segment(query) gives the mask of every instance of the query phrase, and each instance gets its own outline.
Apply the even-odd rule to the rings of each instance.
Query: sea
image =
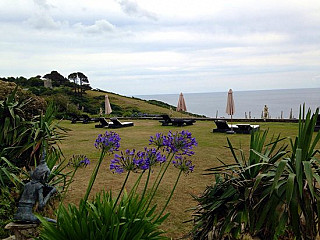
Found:
[[[286,119],[290,117],[295,118],[299,118],[299,107],[305,105],[306,109],[310,108],[314,112],[320,105],[320,88],[305,88],[303,89],[257,90],[247,91],[233,91],[234,102],[235,104],[235,113],[232,117],[241,119],[245,118],[256,119],[261,119],[263,111],[265,105],[267,105],[269,113],[269,118],[282,119]],[[190,93],[183,93],[188,112],[214,118],[226,118],[231,117],[226,114],[227,95],[227,91],[225,92]],[[173,106],[177,105],[179,94],[175,94],[140,95],[133,96],[145,100],[158,100],[169,104]]]

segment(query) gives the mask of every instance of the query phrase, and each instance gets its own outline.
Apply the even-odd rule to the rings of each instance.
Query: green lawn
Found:
[[[181,178],[175,194],[167,209],[171,214],[162,228],[168,232],[166,235],[175,239],[186,235],[193,225],[189,223],[182,222],[191,219],[191,212],[186,210],[197,205],[192,199],[191,194],[200,194],[205,190],[206,186],[211,184],[214,180],[212,176],[207,176],[203,175],[205,169],[219,165],[217,158],[227,163],[232,161],[232,157],[230,151],[225,148],[227,142],[226,137],[230,139],[234,146],[238,147],[241,145],[247,155],[250,135],[240,134],[229,135],[222,133],[212,133],[212,129],[216,127],[212,121],[197,121],[194,125],[184,127],[162,126],[158,121],[146,120],[134,120],[135,127],[122,128],[114,130],[121,136],[121,150],[134,148],[141,151],[149,142],[149,137],[159,132],[167,133],[169,131],[174,131],[187,130],[191,132],[198,142],[193,159],[195,166],[194,172]],[[85,154],[92,162],[87,168],[83,168],[78,171],[67,195],[66,202],[79,203],[79,199],[84,195],[87,184],[94,166],[99,156],[99,151],[94,148],[94,142],[98,134],[103,133],[108,129],[94,128],[95,123],[85,124],[72,124],[68,121],[63,121],[60,125],[72,129],[68,134],[68,138],[61,143],[61,147],[67,160],[74,154]],[[120,189],[125,174],[121,175],[110,173],[108,165],[112,156],[108,156],[101,167],[92,192],[93,194],[103,189],[117,191]],[[259,123],[262,130],[269,129],[269,136],[281,134],[284,137],[293,137],[297,134],[298,124],[294,123]],[[172,167],[169,171],[157,197],[159,205],[163,204],[167,198],[175,181],[178,170]],[[133,178],[130,183],[134,182]]]

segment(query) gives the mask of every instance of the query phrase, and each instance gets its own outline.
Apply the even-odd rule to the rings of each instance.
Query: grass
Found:
[[[194,125],[182,127],[165,126],[161,126],[158,121],[146,120],[134,120],[135,127],[122,128],[114,130],[121,136],[121,150],[136,148],[138,151],[148,145],[148,141],[150,136],[158,132],[167,133],[169,130],[174,131],[187,130],[191,132],[198,142],[193,160],[195,167],[195,171],[187,176],[183,176],[179,183],[174,196],[167,209],[171,214],[165,223],[163,227],[167,232],[167,236],[176,239],[185,236],[192,227],[192,223],[182,223],[191,219],[191,212],[186,210],[196,205],[190,194],[200,194],[205,190],[206,186],[211,184],[214,180],[212,176],[207,176],[203,175],[205,169],[218,165],[217,158],[227,163],[233,160],[230,151],[224,147],[227,144],[226,139],[228,136],[234,146],[243,148],[245,153],[248,154],[250,135],[242,134],[227,135],[223,133],[212,133],[212,129],[216,127],[212,121],[197,121]],[[94,127],[94,123],[86,124],[72,124],[68,121],[62,121],[61,125],[70,129],[69,137],[61,143],[61,147],[67,160],[74,154],[84,154],[91,160],[91,164],[86,168],[79,169],[75,177],[74,181],[71,185],[65,201],[71,203],[78,204],[80,199],[83,197],[91,174],[99,155],[99,151],[94,148],[94,142],[98,134],[103,133],[108,129],[100,129]],[[108,164],[112,156],[108,156],[101,167],[92,191],[93,195],[102,189],[119,191],[125,175],[112,174],[109,170]],[[280,134],[284,137],[293,137],[297,134],[298,128],[298,124],[294,123],[259,123],[261,130],[269,129],[269,136]],[[164,183],[159,190],[157,201],[160,205],[164,204],[171,190],[176,178],[178,171],[172,167],[169,171]],[[132,179],[129,184],[133,183],[135,179]]]
[[[182,116],[187,117],[191,117],[187,114],[183,113],[179,113],[175,111],[171,111],[168,109],[148,103],[149,102],[140,99],[123,96],[113,93],[107,93],[109,97],[110,103],[115,104],[119,106],[124,109],[137,109],[141,112],[149,114],[173,114],[173,117],[180,117]],[[93,97],[104,96],[106,93],[102,92],[94,91],[91,90],[86,92],[88,96]],[[177,103],[178,101],[178,94],[177,96]]]

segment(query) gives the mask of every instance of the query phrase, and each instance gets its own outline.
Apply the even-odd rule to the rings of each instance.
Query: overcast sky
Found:
[[[226,91],[231,87],[234,91],[263,89],[304,88],[320,87],[320,0],[165,0],[0,0],[0,77],[19,76],[29,77],[46,74],[56,70],[66,77],[71,73],[79,71],[87,75],[92,87],[130,96],[134,95],[188,92],[209,92]]]

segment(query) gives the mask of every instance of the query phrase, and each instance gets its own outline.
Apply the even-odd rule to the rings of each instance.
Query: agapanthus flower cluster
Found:
[[[125,171],[133,171],[135,172],[139,170],[146,170],[157,163],[162,163],[166,161],[166,157],[154,148],[150,149],[145,148],[145,151],[138,151],[137,153],[135,149],[131,150],[128,149],[124,152],[121,151],[121,154],[115,154],[115,158],[111,160],[110,166],[110,170],[114,172],[115,173],[122,173]]]
[[[187,159],[187,158],[180,155],[175,157],[175,160],[172,161],[173,165],[177,168],[184,172],[186,174],[193,172],[194,169],[194,165],[192,165],[192,161]]]
[[[90,164],[90,160],[84,155],[74,155],[69,159],[68,166],[79,167],[85,167]]]
[[[95,139],[95,144],[94,144],[96,148],[101,149],[104,151],[113,153],[114,151],[118,151],[120,146],[120,142],[121,138],[120,137],[116,132],[110,131],[111,132],[106,131],[105,134],[99,134],[96,140]]]
[[[197,146],[197,142],[196,142],[195,138],[192,137],[192,133],[188,131],[184,131],[173,133],[170,130],[167,136],[166,136],[161,133],[157,133],[154,138],[153,136],[152,136],[149,141],[149,145],[154,145],[160,148],[160,147],[164,146],[167,151],[169,152],[176,153],[180,155],[186,155],[191,156],[195,153],[192,150],[194,146]]]
[[[154,145],[158,147],[159,148],[160,148],[166,145],[167,140],[167,136],[166,136],[162,133],[156,133],[156,135],[155,136],[151,136],[149,140],[149,145]]]

